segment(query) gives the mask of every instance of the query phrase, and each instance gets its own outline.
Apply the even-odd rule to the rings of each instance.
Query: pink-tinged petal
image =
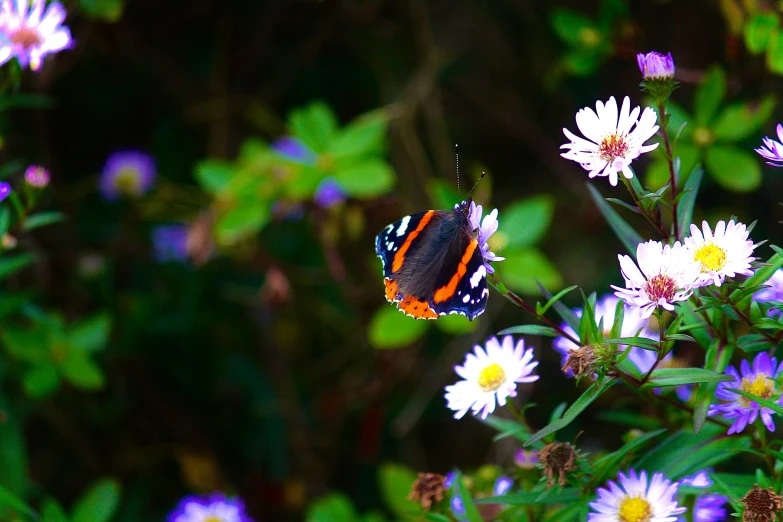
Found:
[[[44,34],[52,34],[60,24],[66,20],[67,12],[61,3],[57,2],[53,2],[48,8],[39,26],[38,27],[40,32]]]
[[[776,130],[778,138],[781,143],[783,143],[783,125],[780,124],[780,123],[776,126]]]

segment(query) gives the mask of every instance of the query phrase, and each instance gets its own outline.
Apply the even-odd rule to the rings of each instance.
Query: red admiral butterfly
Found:
[[[461,314],[472,320],[484,312],[488,300],[487,271],[478,237],[478,227],[470,216],[472,199],[468,198],[451,211],[431,210],[410,215],[386,227],[376,238],[376,253],[383,263],[386,300],[397,305],[398,309],[415,318],[433,319],[446,314]]]

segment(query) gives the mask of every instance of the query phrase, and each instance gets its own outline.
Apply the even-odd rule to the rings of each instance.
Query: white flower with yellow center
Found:
[[[750,267],[753,258],[754,243],[747,238],[749,234],[746,225],[732,221],[727,224],[723,221],[719,221],[713,233],[707,222],[703,221],[701,231],[697,226],[692,224],[690,228],[691,236],[684,240],[686,247],[690,250],[693,260],[699,265],[700,273],[698,286],[704,286],[712,284],[719,286],[723,283],[726,277],[733,277],[738,274],[749,276],[753,273]]]
[[[445,397],[451,410],[455,411],[454,417],[458,419],[463,417],[469,409],[473,415],[480,415],[483,420],[494,411],[496,404],[504,406],[508,397],[516,397],[517,383],[529,383],[538,380],[539,376],[531,374],[539,362],[533,360],[533,348],[524,349],[524,340],[520,339],[515,345],[512,336],[505,336],[501,342],[494,336],[486,342],[485,349],[478,345],[474,346],[474,353],[468,353],[463,366],[455,366],[455,371],[463,380],[446,387]]]
[[[637,246],[638,267],[628,255],[618,255],[626,288],[622,288],[612,285],[616,296],[626,301],[630,306],[639,308],[642,318],[649,318],[658,305],[669,311],[674,311],[673,303],[685,300],[690,296],[699,276],[699,266],[693,262],[691,252],[678,242],[671,246],[655,241],[648,241]]]
[[[593,512],[588,515],[587,522],[675,522],[678,515],[686,511],[686,507],[680,507],[675,499],[678,487],[677,482],[673,483],[661,473],[654,473],[648,486],[648,479],[645,470],[638,474],[632,468],[627,476],[621,471],[618,475],[618,483],[610,480],[607,484],[608,488],[597,488],[598,498],[589,505]]]
[[[561,154],[564,158],[578,162],[589,173],[589,177],[608,176],[612,187],[617,185],[619,171],[629,180],[634,176],[630,166],[631,162],[642,154],[655,149],[659,143],[647,145],[643,144],[658,132],[657,115],[651,107],[646,107],[639,118],[640,106],[630,110],[630,99],[625,97],[618,116],[618,107],[614,97],[610,97],[607,103],[596,101],[596,112],[589,107],[582,108],[576,115],[577,126],[586,139],[576,136],[564,127],[563,132],[571,142],[560,146],[567,152]]]

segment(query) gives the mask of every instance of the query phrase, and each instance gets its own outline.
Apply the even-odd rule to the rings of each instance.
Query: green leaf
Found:
[[[770,34],[767,46],[766,64],[770,71],[777,74],[783,74],[783,32],[777,31],[776,33]]]
[[[110,22],[116,22],[121,18],[123,11],[123,0],[79,0],[79,5],[82,11],[86,13],[90,17]]]
[[[112,320],[111,314],[106,313],[100,313],[82,321],[72,327],[69,333],[69,342],[71,346],[84,352],[89,353],[95,352],[104,349],[108,339],[111,328]]]
[[[72,517],[72,522],[109,522],[114,516],[119,506],[121,491],[120,483],[113,479],[102,479],[92,485],[81,497],[76,503],[73,508]]]
[[[636,259],[636,253],[637,245],[645,240],[629,225],[620,216],[604,199],[596,188],[590,182],[587,185],[589,191],[599,210],[605,218],[615,234],[630,254],[632,258]]]
[[[658,347],[658,341],[642,337],[622,337],[620,338],[607,340],[606,342],[610,344],[625,345],[638,347],[650,351],[657,351]]]
[[[733,377],[707,369],[697,368],[661,368],[655,370],[642,388],[652,388],[678,386],[684,384],[688,384],[706,382],[721,382],[733,380]]]
[[[289,125],[294,134],[317,153],[321,153],[327,150],[329,144],[334,137],[337,131],[337,121],[331,109],[324,102],[315,102],[304,108],[294,110],[290,115],[289,120]]]
[[[64,214],[60,212],[43,212],[36,214],[30,215],[23,223],[22,229],[25,231],[29,231],[38,228],[60,222],[64,220]]]
[[[4,422],[0,423],[0,486],[10,493],[24,498],[28,493],[29,484],[27,450],[25,443],[22,423],[5,395],[0,395],[0,408],[5,414]],[[0,508],[0,520],[4,511]],[[4,505],[0,500],[0,506]]]
[[[493,437],[493,441],[501,440],[510,437],[512,437],[524,443],[528,440],[532,433],[528,427],[524,424],[515,420],[505,419],[491,415],[481,421],[500,432]],[[535,449],[542,449],[544,445],[541,441]]]
[[[649,441],[667,431],[666,429],[659,429],[636,438],[616,451],[605,456],[599,459],[593,463],[593,473],[591,479],[591,484],[602,484],[610,475],[614,475],[618,471],[617,468],[627,455],[641,447]]]
[[[541,491],[531,491],[520,493],[506,494],[508,495],[485,497],[476,499],[476,504],[496,504],[519,505],[529,505],[536,504],[540,505],[560,503],[571,503],[581,498],[581,493],[578,488],[567,487],[559,491],[554,491],[543,496]]]
[[[777,413],[783,415],[783,406],[780,405],[773,401],[768,400],[750,393],[744,390],[737,388],[725,388],[729,391],[741,395],[746,398],[757,404],[765,407],[771,409]]]
[[[558,331],[551,327],[540,325],[518,325],[520,326],[511,327],[503,330],[498,333],[498,335],[507,335],[511,334],[526,335],[536,335],[553,337],[557,337],[561,335]]]
[[[705,74],[701,82],[696,91],[694,101],[694,115],[697,126],[704,127],[709,126],[722,102],[726,93],[727,83],[724,71],[717,65],[710,68]]]
[[[337,158],[358,156],[382,152],[386,130],[390,115],[386,110],[381,109],[360,116],[341,130],[334,139],[328,150]]]
[[[11,327],[7,327],[0,330],[0,335],[6,348],[11,355],[21,360],[33,363],[36,363],[48,360],[49,344],[48,332],[42,328],[37,328],[33,330],[27,330]]]
[[[416,473],[404,466],[396,463],[387,462],[381,465],[379,472],[379,483],[381,490],[381,494],[387,506],[393,514],[400,518],[407,518],[409,514],[421,512],[421,506],[415,502],[407,498],[411,490],[411,487],[416,479]]]
[[[511,248],[503,250],[502,255],[507,259],[497,264],[497,271],[499,279],[507,286],[513,290],[526,295],[534,295],[539,293],[538,282],[548,288],[560,288],[562,284],[562,277],[558,270],[544,254],[534,247],[521,249]]]
[[[440,316],[435,322],[435,326],[445,332],[454,335],[463,335],[474,331],[479,323],[475,321],[471,321],[463,315],[459,314],[450,314],[448,315]]]
[[[746,46],[751,53],[755,54],[759,54],[766,49],[771,39],[777,36],[778,20],[778,16],[774,13],[756,13],[750,17],[744,27],[744,37]]]
[[[221,193],[227,186],[236,173],[236,168],[233,163],[219,160],[204,160],[196,165],[194,176],[203,189],[213,195]]]
[[[359,198],[370,198],[386,193],[393,187],[395,180],[395,173],[388,163],[380,159],[369,159],[335,170],[334,177],[348,195]]]
[[[333,493],[319,499],[310,505],[307,511],[306,518],[306,522],[352,522],[358,520],[358,515],[350,499],[343,494]]]
[[[92,390],[103,388],[105,380],[100,368],[84,353],[79,351],[71,350],[60,364],[59,368],[64,378],[76,387]]]
[[[409,345],[424,335],[428,325],[427,321],[415,319],[405,315],[394,306],[385,305],[377,310],[370,322],[368,329],[368,336],[371,344],[375,347],[381,349],[397,348]]]
[[[44,500],[41,510],[42,514],[42,522],[68,522],[67,516],[61,505],[56,500],[49,498]]]
[[[768,349],[770,348],[770,344],[766,337],[760,334],[748,334],[741,336],[737,339],[736,344],[740,349],[747,353],[753,353]]]
[[[11,274],[24,268],[35,260],[35,256],[25,253],[21,254],[7,255],[0,257],[0,279],[4,279]]]
[[[32,517],[37,517],[35,512],[23,501],[6,488],[0,486],[0,508],[4,508],[9,509],[13,512],[20,514],[25,514]],[[4,513],[0,510],[0,514]]]
[[[698,164],[693,170],[682,188],[684,193],[679,201],[678,210],[678,226],[681,236],[685,237],[691,223],[695,204],[700,186],[703,176],[703,169]]]
[[[751,136],[759,130],[770,118],[776,105],[775,98],[768,96],[759,102],[734,103],[725,108],[718,118],[717,122],[713,130],[716,139],[732,142],[741,140]]]
[[[260,232],[270,220],[270,213],[268,204],[263,201],[258,201],[253,204],[242,204],[225,212],[217,219],[214,229],[216,238],[220,244],[227,245],[233,244],[246,237]]]
[[[746,436],[718,438],[682,454],[664,470],[667,477],[678,478],[716,465],[744,452],[751,447],[750,437]]]
[[[526,447],[547,436],[558,431],[571,423],[581,412],[615,383],[617,379],[604,379],[604,380],[593,383],[568,409],[561,418],[543,428],[533,435],[524,445]]]
[[[555,34],[563,41],[573,46],[578,47],[582,45],[582,39],[583,31],[593,31],[598,32],[597,27],[593,21],[580,13],[566,9],[554,9],[551,20]]]
[[[563,297],[579,286],[573,285],[562,290],[548,300],[546,304],[542,308],[540,313],[543,314],[552,306],[556,303],[560,301]]]
[[[500,214],[500,220],[498,232],[506,236],[508,247],[528,247],[538,242],[544,235],[549,228],[554,211],[554,199],[549,195],[540,195],[522,200],[507,207]]]
[[[738,192],[748,192],[756,190],[761,185],[762,177],[761,169],[757,160],[751,153],[741,149],[716,145],[707,149],[705,161],[708,171],[721,186],[731,191]]]
[[[483,518],[476,507],[475,503],[468,489],[466,489],[462,483],[461,474],[457,472],[452,485],[455,495],[462,499],[468,522],[484,522]],[[452,513],[456,516],[452,509]]]
[[[60,379],[56,367],[49,361],[34,365],[23,374],[23,384],[26,394],[33,398],[39,399],[47,397],[54,393],[59,386]]]

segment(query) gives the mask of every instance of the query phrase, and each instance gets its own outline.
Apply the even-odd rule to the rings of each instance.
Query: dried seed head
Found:
[[[574,465],[577,457],[577,452],[571,444],[563,442],[557,442],[546,445],[539,453],[540,460],[544,468],[544,472],[547,479],[547,488],[554,486],[554,475],[558,474],[558,484],[563,487],[566,482],[566,474],[574,469]]]
[[[570,369],[576,378],[586,373],[591,373],[596,359],[596,354],[591,346],[583,346],[575,350],[571,350],[565,363],[561,370],[565,373]]]
[[[423,473],[419,472],[417,478],[413,484],[407,500],[412,500],[420,503],[425,510],[429,510],[433,502],[438,502],[442,501],[444,494],[446,477],[440,474],[428,473]]]
[[[780,512],[783,507],[783,497],[779,496],[770,488],[759,488],[758,485],[754,485],[753,489],[739,500],[745,505],[742,520],[744,522],[773,522],[776,518],[776,513]]]

